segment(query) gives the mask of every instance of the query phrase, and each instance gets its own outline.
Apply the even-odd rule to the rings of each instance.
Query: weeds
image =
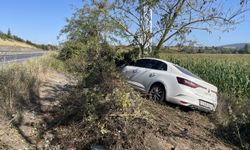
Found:
[[[12,65],[14,66],[10,66],[6,69],[4,69],[0,70],[0,84],[2,88],[0,90],[0,104],[1,102],[0,108],[1,114],[3,114],[6,116],[10,117],[14,114],[18,113],[24,109],[30,108],[36,101],[38,94],[39,80],[37,80],[37,78],[38,74],[36,73],[38,68],[30,68],[22,67],[18,65]]]
[[[242,149],[249,149],[250,147],[249,143],[250,139],[250,117],[250,112],[248,107],[250,104],[249,100],[239,99],[238,99],[234,97],[223,94],[221,94],[219,98],[218,108],[217,109],[215,114],[214,114],[217,126],[217,127],[214,131],[215,135],[223,140],[227,143],[234,145],[241,148]]]
[[[42,73],[50,68],[53,68],[60,71],[65,70],[63,64],[59,60],[55,59],[56,55],[57,54],[53,53],[35,60],[31,60],[24,63],[18,64],[14,63],[12,64],[8,64],[1,66],[0,73],[0,115],[10,118],[15,114],[21,113],[24,109],[25,110],[33,109],[33,106],[40,102],[38,102],[39,93],[40,79],[43,75]]]

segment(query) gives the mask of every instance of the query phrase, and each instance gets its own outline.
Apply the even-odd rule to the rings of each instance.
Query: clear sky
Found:
[[[209,34],[208,32],[202,31],[195,31],[190,35],[188,36],[192,39],[198,42],[198,44],[200,44],[204,46],[217,46],[229,44],[238,43],[250,43],[250,15],[247,14],[245,18],[245,21],[235,27],[237,28],[229,32],[214,31],[213,33]]]
[[[17,35],[25,39],[30,40],[34,42],[41,43],[46,43],[57,44],[58,42],[57,37],[60,31],[66,22],[66,18],[72,16],[70,15],[74,12],[74,8],[81,5],[81,0],[1,0],[0,5],[0,31],[7,32],[9,27],[13,34]]]
[[[59,42],[57,39],[59,32],[66,23],[66,18],[72,16],[70,15],[74,12],[74,8],[81,6],[81,0],[1,0],[0,7],[0,31],[7,32],[8,28],[10,28],[12,33],[21,37],[27,40],[30,40],[37,43],[53,44],[57,44]],[[250,17],[249,13],[246,17],[246,21],[237,26],[235,30],[228,33],[216,32],[210,34],[203,31],[197,31],[188,36],[190,38],[196,40],[203,45],[209,46],[216,45],[214,46],[235,43],[250,43]]]

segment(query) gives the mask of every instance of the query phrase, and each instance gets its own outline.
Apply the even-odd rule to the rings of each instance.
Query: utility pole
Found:
[[[146,43],[145,44],[145,50],[149,53],[153,52],[152,51],[152,36],[151,38],[152,30],[152,10],[149,6],[145,4],[144,0],[140,0],[141,11],[141,15],[140,17],[142,26],[141,31],[141,35],[140,39],[142,44]]]

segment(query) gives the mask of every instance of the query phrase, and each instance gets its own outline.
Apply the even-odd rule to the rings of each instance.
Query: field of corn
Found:
[[[226,54],[219,54],[221,55],[215,54],[168,54],[164,53],[159,56],[163,59],[177,64],[189,70],[200,77],[204,80],[209,82],[217,86],[220,93],[225,93],[231,96],[242,98],[250,98],[250,55]]]

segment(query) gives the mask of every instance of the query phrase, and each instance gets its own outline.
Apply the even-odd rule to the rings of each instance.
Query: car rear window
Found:
[[[167,71],[167,64],[164,63],[160,61],[156,60],[152,60],[154,63],[152,67],[150,68],[158,70]]]
[[[183,73],[190,76],[195,78],[200,79],[200,77],[196,75],[195,75],[186,69],[177,65],[174,65],[175,67]]]

